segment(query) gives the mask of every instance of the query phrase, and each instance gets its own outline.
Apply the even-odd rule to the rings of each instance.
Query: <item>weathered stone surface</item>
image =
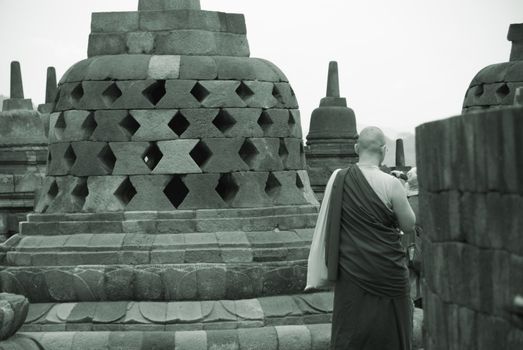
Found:
[[[152,56],[149,63],[148,72],[148,78],[155,79],[178,79],[180,76],[180,72],[181,56],[173,56],[163,55],[161,56]]]
[[[135,31],[138,29],[139,21],[139,14],[135,12],[108,12],[104,13],[92,13],[91,30],[93,32],[124,32]]]

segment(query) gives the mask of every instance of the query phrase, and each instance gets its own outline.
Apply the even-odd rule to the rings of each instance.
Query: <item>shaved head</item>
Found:
[[[358,142],[357,141],[358,148],[358,152],[361,153],[366,152],[376,154],[381,154],[383,151],[383,146],[385,146],[386,142],[385,136],[381,129],[374,127],[367,127],[360,132]]]

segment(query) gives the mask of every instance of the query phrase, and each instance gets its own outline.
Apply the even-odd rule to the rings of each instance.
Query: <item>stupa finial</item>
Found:
[[[395,159],[396,167],[405,167],[405,159],[404,146],[403,139],[397,139],[396,142],[396,155]]]
[[[329,64],[328,78],[327,85],[327,90],[326,97],[332,97],[339,98],[340,96],[339,82],[338,69],[338,65],[336,61],[331,61]]]
[[[154,11],[177,10],[187,10],[185,9],[194,10],[201,10],[200,0],[139,0],[138,11]]]
[[[49,67],[47,68],[46,89],[46,94],[45,103],[53,103],[56,96],[57,90],[57,86],[56,71],[54,67]]]
[[[23,86],[20,63],[17,61],[12,61],[11,64],[11,75],[10,98],[13,99],[23,99],[24,97]]]

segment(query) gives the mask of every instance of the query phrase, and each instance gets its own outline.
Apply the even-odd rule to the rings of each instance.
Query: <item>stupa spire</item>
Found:
[[[24,98],[23,85],[21,71],[20,63],[18,61],[15,61],[11,62],[11,77],[10,94],[10,98],[13,99],[18,99],[16,98],[22,99]]]
[[[396,142],[396,148],[395,161],[396,167],[405,167],[405,159],[404,146],[403,139],[397,139]]]
[[[57,84],[56,71],[54,67],[49,67],[47,68],[46,89],[46,94],[45,103],[53,103],[54,100],[57,92]]]
[[[338,69],[338,65],[336,61],[331,61],[329,64],[328,76],[327,87],[326,97],[331,97],[338,98],[340,97],[339,80]]]

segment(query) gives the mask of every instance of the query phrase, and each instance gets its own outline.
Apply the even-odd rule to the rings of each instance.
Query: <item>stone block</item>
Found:
[[[0,193],[4,194],[5,193],[13,193],[15,189],[14,184],[14,175],[2,174],[0,174]]]
[[[245,57],[215,57],[218,68],[218,79],[223,80],[233,79],[234,80],[255,80],[273,82],[279,82],[279,76],[264,62],[258,59]]]
[[[183,10],[199,10],[201,9],[199,0],[145,0],[139,0],[138,11],[160,11]]]
[[[201,167],[204,172],[215,172],[224,173],[244,170],[248,170],[248,166],[242,159],[239,153],[244,141],[242,138],[229,138],[227,139],[211,138],[202,140],[203,144],[208,148],[212,155]]]
[[[221,263],[223,260],[218,249],[214,248],[204,249],[185,249],[185,263],[195,264],[200,263]]]
[[[69,143],[58,143],[49,145],[49,159],[47,173],[49,175],[66,175],[70,172],[72,167],[76,161],[76,155],[73,149]]]
[[[88,68],[91,63],[91,59],[85,59],[78,62],[68,69],[64,74],[59,83],[61,85],[65,83],[75,82],[79,82],[84,80],[86,72]]]
[[[127,34],[126,43],[127,49],[128,54],[147,54],[152,53],[154,49],[155,37],[154,33],[148,32],[132,32]]]
[[[184,125],[184,127],[178,126],[174,127],[177,129],[180,128],[180,137],[187,138],[203,138],[222,137],[222,133],[215,124],[218,117],[219,111],[218,109],[184,109],[180,111],[181,114],[179,119],[175,119],[179,124]],[[181,132],[184,128],[185,130]]]
[[[165,296],[167,300],[194,300],[197,296],[198,291],[197,286],[196,271],[190,268],[182,269],[168,268],[162,272],[162,278],[166,292]]]
[[[41,346],[45,349],[46,348],[50,348],[62,350],[67,350],[72,349],[73,339],[76,333],[72,332],[46,332],[43,336],[39,342]]]
[[[70,168],[70,174],[77,176],[98,176],[111,174],[114,166],[114,156],[106,143],[100,142],[81,141],[71,143],[72,151],[69,149],[64,153],[65,162],[73,165]]]
[[[266,109],[262,114],[258,122],[264,131],[265,137],[287,137],[290,135],[289,122],[290,118],[289,111],[285,109]]]
[[[109,332],[77,332],[74,336],[72,344],[70,349],[102,349],[107,348],[109,341]]]
[[[250,263],[254,261],[253,255],[253,251],[251,249],[241,248],[232,249],[228,248],[220,249],[222,259],[224,263]]]
[[[142,349],[160,350],[163,349],[175,349],[175,333],[165,332],[144,332],[143,342],[142,345]]]
[[[280,143],[280,155],[283,159],[285,169],[292,170],[296,170],[303,169],[304,165],[302,161],[301,153],[300,151],[302,147],[302,140],[295,138],[284,138]]]
[[[148,72],[148,78],[153,79],[167,80],[170,79],[177,79],[180,77],[180,73],[181,57],[172,55],[163,55],[161,56],[152,56],[149,63]],[[142,18],[143,16],[146,14],[142,14]]]
[[[193,156],[195,148],[198,143],[198,139],[191,139],[189,140],[183,140],[161,141],[157,143],[159,149],[163,156],[156,166],[153,170],[153,174],[179,174],[202,173],[199,165],[195,160],[196,157]]]
[[[275,90],[273,93],[278,101],[277,108],[285,108],[294,109],[298,108],[298,103],[294,92],[290,84],[286,83],[275,83],[274,86]]]
[[[311,350],[319,350],[326,349],[330,346],[331,334],[331,324],[315,324],[313,325],[307,325],[307,329],[308,328],[311,335]]]
[[[258,60],[266,64],[279,78],[280,82],[288,82],[288,80],[284,73],[275,65],[271,62],[267,60],[258,58],[257,60]]]
[[[41,173],[36,171],[28,171],[23,175],[15,175],[14,179],[15,185],[14,192],[34,192],[41,188],[44,176],[46,176]],[[0,193],[2,193],[2,181],[0,175]]]
[[[274,84],[269,82],[253,81],[244,81],[244,84],[252,91],[253,95],[245,101],[249,107],[257,107],[266,109],[275,107],[278,103],[277,99],[279,95],[275,95]]]
[[[122,211],[127,203],[127,195],[124,190],[125,186],[121,187],[126,179],[126,176],[90,176],[87,182],[88,184],[89,194],[86,199],[84,210],[89,211],[105,211],[109,212],[118,211]],[[122,194],[120,197],[116,196],[115,193]],[[122,192],[117,191],[122,188]]]
[[[207,332],[203,331],[180,331],[175,333],[175,349],[180,350],[208,350],[207,343]]]
[[[273,172],[269,175],[268,184],[266,188],[266,192],[276,205],[282,205],[303,204],[307,203],[304,193],[303,188],[304,185],[301,183],[301,177],[299,181],[297,172],[291,171],[283,171],[281,172]]]
[[[166,33],[162,33],[157,36],[155,53],[162,55],[198,55],[211,56],[216,54],[218,50],[215,33],[202,30],[176,30]]]
[[[188,174],[183,180],[188,189],[188,193],[183,202],[177,209],[194,209],[217,208],[225,208],[226,204],[216,191],[219,183],[220,174]]]
[[[250,51],[248,42],[246,34],[220,33],[215,33],[215,37],[217,44],[218,49],[216,53],[217,56],[229,56],[250,57]]]
[[[229,202],[232,207],[237,208],[243,208],[269,206],[270,200],[265,191],[268,173],[264,172],[238,172],[231,174],[234,182],[237,186],[238,190],[234,197]]]
[[[247,108],[226,108],[222,109],[222,116],[215,120],[218,125],[222,124],[221,131],[227,137],[263,137],[264,133],[261,127],[258,123],[262,110],[261,109]]]
[[[215,81],[199,81],[199,97],[202,105],[207,108],[234,107],[246,107],[247,105],[238,92],[242,93],[243,98],[247,99],[247,97],[253,94],[244,88],[240,89],[243,83],[236,81],[224,81],[219,80]]]
[[[244,161],[250,166],[251,170],[271,171],[282,170],[283,166],[281,154],[280,141],[279,139],[271,138],[248,138],[244,144],[244,148],[249,143],[255,148],[250,152],[246,152]]]
[[[304,350],[311,349],[311,336],[309,331],[306,326],[276,326],[275,328],[278,335],[278,339],[279,347],[284,349],[293,350]]]
[[[130,181],[136,192],[136,194],[130,201],[126,207],[126,210],[134,211],[147,210],[172,210],[173,206],[164,192],[164,188],[169,184],[170,177],[166,175],[147,176],[145,175],[138,175],[136,176],[131,176]]]
[[[147,164],[145,157],[149,148],[150,148],[151,144],[147,142],[112,142],[110,145],[111,150],[114,154],[115,161],[112,173],[116,175],[135,175],[148,174],[152,171]],[[158,154],[151,157],[151,161],[149,164],[157,163],[157,160]]]
[[[180,264],[184,263],[185,259],[185,250],[170,250],[154,250],[150,252],[151,260],[151,264]]]
[[[254,329],[242,328],[238,330],[238,338],[241,350],[278,350],[278,337],[276,331],[273,327],[263,327]]]
[[[142,350],[142,345],[144,334],[143,332],[134,332],[110,332],[108,342],[109,349],[119,349],[138,350]]]
[[[198,99],[194,96],[194,88],[197,81],[189,80],[167,80],[165,84],[165,94],[163,98],[156,104],[158,108],[166,109],[179,108],[196,108],[200,107],[200,103]]]
[[[87,184],[85,179],[69,176],[56,177],[56,183],[59,190],[53,201],[49,205],[48,210],[51,212],[76,212],[82,210],[87,194]]]
[[[96,124],[93,120],[93,114],[88,111],[73,110],[75,111],[66,111],[60,114],[56,113],[52,114],[50,118],[50,142],[52,143],[58,141],[75,141],[88,140],[96,127]]]
[[[131,133],[124,127],[126,120],[128,117],[128,112],[123,110],[100,110],[95,112],[94,118],[96,127],[90,138],[94,141],[103,141],[122,142],[129,141],[131,137]]]
[[[234,350],[240,350],[237,332],[236,330],[226,330],[214,331],[210,330],[212,331],[207,331],[207,344],[209,349]]]
[[[129,32],[138,30],[139,24],[139,12],[105,12],[103,13],[93,13],[91,23],[91,30],[93,33],[104,32],[110,33],[115,32]]]
[[[111,88],[116,92],[120,91],[121,93],[120,97],[113,101],[110,107],[112,109],[151,109],[158,105],[165,96],[165,82],[161,81],[146,79],[148,80],[120,80],[114,83],[117,89]],[[99,91],[100,95],[104,90]]]
[[[125,35],[116,33],[94,33],[89,35],[88,53],[88,57],[98,56],[103,55],[115,55],[122,54],[126,53],[126,48]]]
[[[140,29],[146,31],[162,31],[185,30],[189,29],[202,30],[213,32],[221,31],[222,22],[218,12],[186,10],[177,10],[175,11],[158,11],[144,12],[140,13]],[[223,26],[227,26],[225,22]]]
[[[133,141],[147,141],[168,140],[177,139],[178,135],[168,126],[171,121],[176,114],[178,110],[135,110],[129,112],[132,119],[128,119],[124,121],[125,129],[129,130]]]
[[[212,80],[217,78],[217,65],[213,57],[203,56],[181,56],[180,67],[180,79]]]
[[[242,246],[246,247],[250,245],[245,232],[241,231],[237,231],[235,232],[216,232],[216,236],[218,243],[220,247],[233,247]]]

